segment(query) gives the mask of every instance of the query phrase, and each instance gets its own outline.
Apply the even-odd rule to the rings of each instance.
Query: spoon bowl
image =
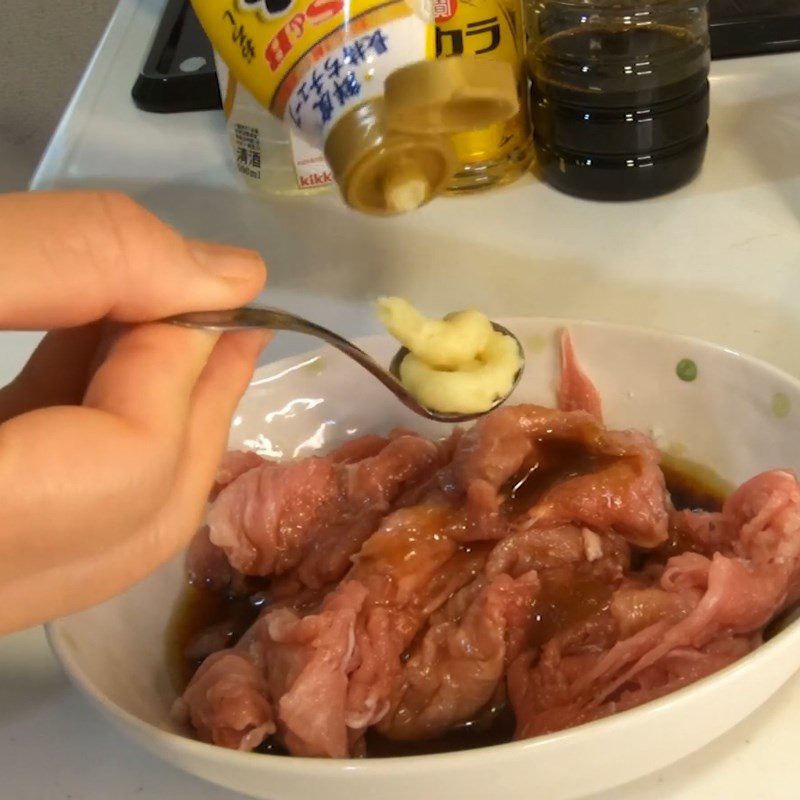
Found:
[[[522,365],[516,373],[512,385],[507,394],[497,398],[489,408],[482,412],[464,413],[435,412],[437,421],[451,422],[455,423],[473,420],[495,409],[504,404],[514,391],[524,371],[525,361],[524,351],[517,337],[505,327],[492,321],[492,326],[495,331],[511,338],[515,341],[519,351]],[[402,387],[400,369],[404,358],[411,352],[405,347],[400,347],[389,364],[389,371]]]
[[[332,331],[310,321],[285,311],[268,307],[247,306],[234,309],[186,313],[167,318],[165,322],[187,327],[219,331],[254,329],[283,330],[310,335],[323,340],[354,360],[387,388],[408,408],[420,416],[438,422],[455,424],[475,420],[503,404],[513,392],[522,376],[525,365],[524,351],[517,337],[503,326],[493,322],[494,330],[514,339],[519,350],[522,364],[515,377],[510,391],[504,396],[497,398],[491,407],[482,412],[458,413],[436,411],[420,403],[402,384],[399,377],[400,364],[409,351],[402,346],[392,359],[388,371],[356,345]]]

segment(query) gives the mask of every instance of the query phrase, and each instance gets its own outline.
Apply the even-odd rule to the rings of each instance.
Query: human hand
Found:
[[[184,239],[125,196],[109,193],[76,192],[8,195],[0,198],[0,330],[50,330],[16,380],[0,391],[0,634],[85,608],[127,588],[185,547],[197,526],[226,440],[232,413],[249,379],[266,336],[255,332],[218,335],[153,321],[175,313],[238,306],[252,299],[263,285],[266,268],[256,252]]]

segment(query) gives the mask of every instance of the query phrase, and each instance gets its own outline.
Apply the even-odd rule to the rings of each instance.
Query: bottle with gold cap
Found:
[[[312,145],[322,150],[345,201],[352,207],[372,214],[395,214],[415,209],[444,190],[460,166],[452,135],[497,124],[513,117],[520,109],[515,73],[510,63],[469,57],[436,60],[436,31],[431,10],[424,0],[191,0],[204,29],[234,74],[260,102]]]
[[[533,144],[527,108],[527,79],[524,65],[525,49],[521,0],[433,0],[436,26],[436,55],[440,60],[467,55],[486,61],[495,60],[508,63],[513,68],[520,104],[518,112],[508,119],[497,121],[483,128],[458,133],[451,137],[460,166],[448,185],[448,192],[457,193],[499,186],[513,181],[526,171],[533,157]]]

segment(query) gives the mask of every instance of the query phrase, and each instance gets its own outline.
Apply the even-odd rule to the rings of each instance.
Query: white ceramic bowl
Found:
[[[49,626],[51,645],[72,679],[109,719],[151,752],[191,773],[240,792],[271,800],[346,800],[376,798],[383,800],[469,800],[493,794],[506,800],[573,798],[604,790],[663,767],[708,743],[756,709],[800,666],[800,623],[794,623],[757,651],[714,676],[645,706],[561,733],[475,751],[417,757],[352,761],[326,761],[234,752],[195,741],[169,718],[174,695],[165,666],[165,626],[182,585],[181,565],[176,561],[114,600]],[[653,431],[661,445],[712,467],[735,483],[771,467],[800,467],[797,418],[800,413],[800,382],[769,366],[714,345],[660,333],[601,324],[541,319],[502,320],[518,335],[527,349],[528,368],[512,400],[552,404],[557,362],[556,333],[565,323],[573,333],[578,357],[602,393],[608,425]],[[248,446],[275,457],[301,456],[361,434],[403,424],[434,433],[437,427],[410,415],[382,388],[341,355],[327,349],[299,358],[282,361],[259,370],[235,417],[230,446]],[[394,347],[384,336],[365,340],[366,349],[387,360]],[[696,380],[680,380],[676,365],[687,358],[696,364]]]

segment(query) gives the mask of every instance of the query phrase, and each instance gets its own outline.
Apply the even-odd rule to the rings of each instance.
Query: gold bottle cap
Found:
[[[325,155],[344,198],[348,205],[363,212],[380,215],[391,215],[407,212],[422,206],[442,191],[458,167],[454,147],[447,137],[439,135],[421,136],[387,129],[384,102],[380,98],[367,101],[352,109],[332,127],[325,144]]]
[[[461,56],[429,61],[420,61],[401,68],[390,74],[385,83],[385,99],[387,123],[390,129],[418,135],[449,134],[485,128],[509,119],[519,112],[518,82],[513,68],[509,63],[470,56]]]

